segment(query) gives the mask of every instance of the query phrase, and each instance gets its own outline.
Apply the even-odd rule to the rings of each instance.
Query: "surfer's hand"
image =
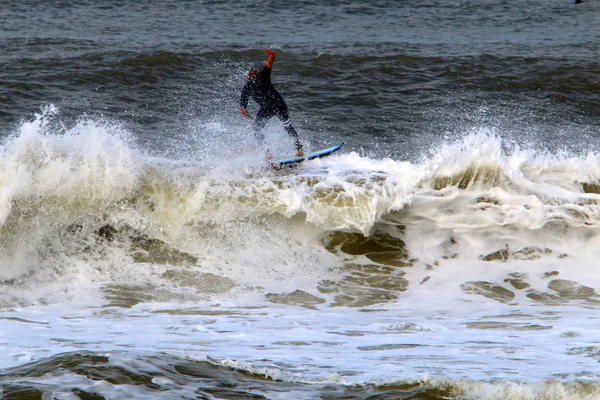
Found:
[[[241,107],[240,110],[243,115],[247,118],[251,120],[252,118],[252,117],[247,109],[243,107]]]
[[[298,149],[296,156],[297,157],[304,157],[304,153],[303,149]]]
[[[266,62],[266,67],[270,69],[272,66],[275,60],[276,52],[272,50],[268,49],[265,49],[264,52],[269,55],[269,56]]]

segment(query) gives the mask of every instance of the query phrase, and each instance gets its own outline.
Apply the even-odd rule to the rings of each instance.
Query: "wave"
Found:
[[[294,54],[281,49],[280,53],[285,62],[278,67],[286,71],[291,68],[303,77],[314,77],[318,82],[314,85],[332,84],[340,76],[347,78],[357,73],[367,78],[364,83],[377,82],[378,91],[384,92],[395,82],[403,82],[407,93],[413,93],[413,88],[418,88],[422,91],[434,88],[468,88],[486,91],[513,92],[541,91],[548,94],[577,95],[593,103],[598,84],[595,78],[599,66],[596,61],[573,60],[553,57],[508,57],[491,54],[447,58],[395,52],[378,56],[360,55],[332,52]],[[63,39],[58,41],[45,39],[25,40],[14,40],[14,47],[29,46],[41,46],[53,48],[57,45],[64,46],[74,56],[70,58],[58,57],[52,52],[38,58],[17,58],[5,66],[13,78],[22,76],[22,72],[33,73],[34,83],[52,83],[46,73],[55,69],[66,86],[76,83],[81,84],[105,85],[159,82],[181,84],[180,78],[193,83],[193,75],[198,73],[198,66],[202,66],[204,75],[223,74],[225,68],[228,76],[237,73],[242,81],[248,68],[265,57],[261,49],[248,50],[236,48],[210,49],[198,52],[160,50],[137,51],[116,49],[99,50],[91,41]],[[433,76],[439,81],[434,84],[430,81]],[[362,79],[357,79],[354,84],[363,84]],[[32,82],[23,75],[23,82]]]
[[[259,156],[241,155],[224,159],[174,160],[147,156],[139,150],[127,131],[118,125],[83,119],[67,130],[52,118],[57,111],[51,108],[25,124],[3,144],[0,162],[0,243],[3,265],[0,280],[10,287],[29,282],[69,281],[84,268],[91,283],[124,284],[130,289],[159,273],[167,280],[186,283],[204,294],[211,291],[186,272],[167,268],[202,265],[201,275],[226,291],[234,287],[264,287],[265,274],[275,274],[268,279],[275,293],[278,279],[292,273],[300,280],[308,278],[296,269],[298,264],[318,275],[348,259],[355,259],[344,267],[352,269],[358,259],[376,264],[385,275],[386,268],[421,263],[431,266],[444,260],[530,260],[542,257],[563,258],[576,255],[595,259],[600,219],[600,168],[597,154],[581,156],[542,153],[509,144],[489,131],[472,132],[460,140],[444,144],[416,162],[371,158],[352,152],[311,163],[298,170],[281,173],[266,170]],[[367,284],[366,295],[379,299],[392,296],[381,286]],[[400,273],[385,277],[398,292],[408,286]],[[484,283],[468,284],[467,291],[494,293]],[[135,267],[121,269],[119,265],[151,265],[143,274]],[[281,302],[305,301],[293,297],[273,298]],[[118,294],[122,286],[109,289]]]
[[[293,374],[280,368],[256,368],[228,359],[221,361],[197,357],[187,358],[160,354],[134,355],[122,352],[98,353],[85,351],[65,353],[13,368],[0,371],[1,393],[10,398],[26,394],[44,397],[46,393],[75,395],[89,397],[108,397],[125,392],[136,398],[159,396],[167,390],[170,396],[185,398],[201,396],[272,398],[294,397],[317,398],[324,395],[331,399],[384,397],[395,398],[415,397],[433,399],[459,398],[464,399],[594,399],[600,392],[599,383],[582,378],[566,381],[552,380],[536,383],[527,383],[505,379],[492,382],[464,380],[453,380],[425,376],[415,379],[381,381],[360,383],[348,383],[336,374],[321,382],[303,378],[300,373]],[[60,370],[58,375],[49,372]]]
[[[441,203],[455,211],[443,210],[451,218],[459,219],[466,228],[471,213],[461,212],[460,207],[468,206],[490,220],[489,225],[522,225],[529,229],[537,229],[549,223],[560,221],[571,227],[594,227],[598,223],[596,208],[600,195],[600,166],[598,155],[591,153],[583,157],[539,153],[503,143],[501,138],[484,131],[470,134],[457,142],[443,145],[417,163],[371,158],[351,152],[339,157],[317,161],[300,170],[281,174],[265,171],[258,157],[248,158],[232,149],[221,161],[177,161],[144,156],[120,126],[109,126],[89,120],[83,120],[63,134],[55,135],[43,132],[49,128],[43,116],[32,122],[23,124],[19,134],[4,144],[1,167],[3,185],[0,221],[5,225],[13,214],[35,216],[36,211],[48,208],[75,216],[127,205],[146,216],[169,221],[172,227],[195,221],[222,221],[254,215],[277,213],[289,217],[302,213],[306,214],[306,221],[329,231],[358,231],[367,236],[374,226],[400,210],[411,215],[421,207],[438,208]],[[472,222],[472,228],[480,227],[481,222]]]

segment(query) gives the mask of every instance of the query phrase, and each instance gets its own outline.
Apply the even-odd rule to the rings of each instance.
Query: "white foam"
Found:
[[[416,163],[360,156],[349,149],[344,154],[310,162],[298,170],[283,174],[263,171],[239,157],[222,169],[215,168],[208,157],[197,162],[151,158],[138,151],[119,127],[85,119],[63,132],[54,132],[47,116],[40,116],[4,144],[0,165],[0,241],[3,247],[1,276],[5,310],[0,323],[0,362],[7,367],[71,350],[109,351],[119,348],[213,358],[284,380],[351,383],[419,379],[428,374],[466,380],[546,381],[558,374],[565,379],[597,368],[597,360],[585,350],[600,340],[594,317],[595,299],[563,299],[559,306],[531,300],[529,289],[557,296],[548,284],[553,280],[571,281],[600,291],[600,281],[594,277],[598,266],[598,194],[583,192],[581,182],[594,183],[598,177],[597,156],[554,156],[506,146],[499,137],[483,131],[442,146]],[[345,262],[372,263],[363,256],[335,255],[325,250],[322,239],[335,230],[368,234],[388,230],[403,241],[414,266],[403,268],[409,289],[393,293],[398,298],[360,309],[329,306],[336,293],[321,293],[317,286],[326,279],[341,281]],[[136,261],[130,249],[135,238],[159,239],[167,248],[185,252],[198,260],[190,263]],[[97,309],[104,286],[126,286],[125,292],[134,298],[136,288],[150,299],[129,309]],[[265,294],[287,294],[299,290],[319,297],[325,304],[280,306],[266,301]],[[503,302],[490,295],[466,293],[463,283],[485,282],[511,291],[515,297]],[[190,276],[203,280],[203,274],[211,274],[226,282],[222,291],[203,292]],[[132,233],[133,239],[98,240],[97,230],[106,225]],[[468,181],[470,170],[492,170],[491,180]],[[527,290],[514,289],[507,279],[522,275],[529,286]],[[512,385],[480,389],[520,396]],[[486,262],[485,255],[506,251],[507,258]],[[472,324],[503,322],[495,328]],[[181,280],[168,280],[169,273],[184,276]],[[211,318],[195,313],[196,309],[206,310]],[[33,305],[8,311],[24,303]],[[219,124],[205,129],[221,130]]]

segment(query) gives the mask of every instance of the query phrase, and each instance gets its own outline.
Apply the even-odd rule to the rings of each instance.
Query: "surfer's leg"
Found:
[[[267,121],[263,120],[259,120],[258,118],[254,121],[253,125],[253,129],[254,135],[259,144],[262,145],[264,142],[264,136],[263,129]]]
[[[265,152],[265,158],[268,160],[272,159],[273,157],[270,151],[264,144],[264,135],[263,130],[265,126],[268,121],[273,115],[261,107],[257,114],[253,125],[253,129],[255,137],[259,144],[264,148]]]
[[[253,130],[256,140],[262,145],[264,141],[264,135],[263,130],[269,118],[268,113],[266,113],[264,109],[261,108],[258,112],[254,121],[253,126]]]
[[[291,124],[287,108],[282,108],[277,114],[280,120],[282,121],[284,128],[290,137],[292,137],[295,146],[298,151],[302,150],[302,145],[300,142],[299,136],[294,128]]]

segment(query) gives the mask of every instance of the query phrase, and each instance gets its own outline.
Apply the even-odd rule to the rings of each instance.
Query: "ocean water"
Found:
[[[536,0],[319,2],[181,1],[60,1],[3,3],[0,64],[0,398],[13,399],[600,399],[600,13],[599,1]],[[288,104],[292,121],[308,151],[346,142],[340,153],[287,171],[269,171],[248,123],[239,112],[239,96],[249,66],[265,61],[267,47],[277,51],[272,80]],[[276,119],[266,127],[266,141],[276,155],[291,155],[295,149]]]

